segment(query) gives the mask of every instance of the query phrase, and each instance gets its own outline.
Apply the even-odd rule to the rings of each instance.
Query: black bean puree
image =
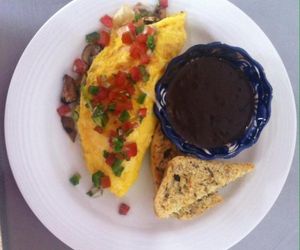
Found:
[[[175,74],[173,78],[169,83],[166,99],[167,105],[167,113],[171,124],[177,133],[190,143],[203,148],[211,148],[220,147],[241,137],[245,131],[245,129],[250,123],[254,108],[254,97],[253,90],[248,80],[241,70],[233,68],[229,63],[216,57],[202,57],[193,60],[182,67]]]

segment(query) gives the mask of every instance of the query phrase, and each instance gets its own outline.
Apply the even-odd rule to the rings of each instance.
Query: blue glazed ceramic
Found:
[[[157,102],[154,109],[156,114],[160,121],[163,132],[183,153],[194,155],[199,158],[206,160],[211,160],[217,158],[229,158],[233,157],[245,149],[256,143],[264,127],[270,118],[271,110],[272,88],[266,78],[263,67],[256,61],[244,50],[238,47],[234,47],[218,42],[203,45],[202,44],[193,46],[181,55],[173,59],[169,64],[164,75],[158,82],[155,89]],[[253,117],[250,123],[246,129],[244,135],[239,139],[221,147],[215,148],[200,148],[187,142],[175,132],[170,123],[167,115],[166,106],[166,94],[168,90],[168,84],[174,73],[189,61],[204,56],[214,56],[228,61],[233,67],[238,68],[243,71],[250,81],[254,91],[255,104]]]

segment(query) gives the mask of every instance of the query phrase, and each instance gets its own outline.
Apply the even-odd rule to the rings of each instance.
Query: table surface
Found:
[[[0,211],[4,249],[17,250],[51,250],[70,249],[47,230],[35,216],[23,199],[12,175],[7,157],[4,140],[4,112],[6,96],[12,74],[20,56],[30,40],[43,23],[60,8],[69,2],[69,0],[0,0],[0,107]],[[299,49],[298,45],[299,29],[299,13],[298,0],[246,0],[230,0],[251,17],[264,31],[273,43],[283,60],[291,80],[297,104],[299,99]],[[265,249],[288,250],[298,250],[298,228],[299,202],[298,184],[299,148],[297,147],[292,167],[286,183],[278,199],[269,213],[257,227],[244,239],[232,248],[232,250]]]

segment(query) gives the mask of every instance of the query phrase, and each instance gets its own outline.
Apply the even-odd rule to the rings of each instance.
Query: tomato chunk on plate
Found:
[[[108,45],[110,41],[110,35],[109,33],[105,31],[101,31],[100,33],[100,37],[98,41],[98,44],[104,47]]]
[[[104,16],[100,18],[101,23],[106,26],[106,27],[111,29],[113,26],[113,21],[112,17],[111,17],[108,15],[104,15]]]
[[[127,204],[123,203],[122,202],[119,206],[119,214],[122,215],[127,215],[127,214],[130,209],[130,208]]]
[[[57,109],[58,114],[61,116],[63,116],[69,113],[70,111],[71,113],[71,110],[69,106],[65,104],[62,105],[58,108]]]

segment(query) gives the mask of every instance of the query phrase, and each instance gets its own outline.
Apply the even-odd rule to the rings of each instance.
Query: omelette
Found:
[[[170,60],[179,54],[183,47],[186,40],[185,23],[186,13],[181,13],[168,17],[150,26],[155,30],[155,47],[151,55],[151,60],[140,66],[140,61],[132,57],[132,49],[124,43],[123,37],[117,29],[112,29],[109,45],[102,50],[94,59],[87,75],[86,85],[82,89],[81,93],[79,113],[79,119],[77,124],[86,165],[90,173],[93,174],[99,170],[110,178],[110,191],[119,197],[124,196],[137,179],[143,158],[151,142],[156,124],[156,119],[153,111],[153,107],[155,100],[155,85],[163,74],[166,66]],[[95,111],[91,107],[91,103],[87,97],[90,93],[86,90],[88,89],[92,91],[96,83],[102,80],[114,78],[114,84],[123,84],[118,80],[123,78],[121,72],[127,72],[134,67],[142,70],[143,78],[131,85],[133,89],[130,90],[131,105],[128,105],[128,111],[124,111],[117,116],[109,115],[103,116],[99,123],[95,117],[95,112],[103,115],[101,108]],[[124,122],[128,118],[134,125],[126,138],[126,142],[116,140],[113,147],[116,151],[121,153],[108,153],[112,150],[112,143],[111,138],[112,130],[118,122],[123,126],[128,123]],[[121,155],[122,152],[119,148],[126,148],[126,145],[131,146],[131,157],[125,157],[122,161],[114,157],[113,168],[109,161],[110,155]],[[95,127],[95,122],[99,125],[103,125],[104,129],[98,126]],[[115,138],[119,135],[115,133]]]

